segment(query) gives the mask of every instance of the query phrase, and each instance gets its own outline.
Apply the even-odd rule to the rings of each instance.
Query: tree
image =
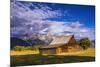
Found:
[[[92,45],[91,41],[87,38],[82,38],[81,40],[80,38],[79,45],[84,49],[86,49]]]

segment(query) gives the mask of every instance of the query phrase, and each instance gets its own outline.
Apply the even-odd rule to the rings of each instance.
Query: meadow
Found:
[[[93,48],[88,48],[88,49],[77,52],[71,53],[65,53],[64,55],[64,53],[56,55],[39,55],[39,54],[38,50],[37,52],[31,50],[23,51],[11,51],[11,66],[20,66],[33,65],[37,65],[52,64],[65,63],[69,63],[84,62],[88,62],[95,61],[95,49]]]

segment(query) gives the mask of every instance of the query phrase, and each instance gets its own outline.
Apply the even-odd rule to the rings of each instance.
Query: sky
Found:
[[[11,6],[10,4],[11,10],[10,16],[11,22],[11,36],[14,35],[32,34],[36,33],[43,34],[60,35],[73,35],[78,39],[82,38],[87,37],[92,40],[96,39],[95,38],[95,8],[94,6],[84,5],[67,4],[51,3],[35,2],[16,1],[11,1]]]

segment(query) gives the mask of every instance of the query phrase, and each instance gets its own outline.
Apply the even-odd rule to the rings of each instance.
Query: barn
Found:
[[[76,42],[75,37],[74,39],[74,35],[71,35],[67,36],[57,36],[53,37],[53,39],[51,43],[49,45],[45,46],[44,46],[40,48],[39,49],[40,54],[58,54],[63,53],[74,52],[78,51],[82,49]]]

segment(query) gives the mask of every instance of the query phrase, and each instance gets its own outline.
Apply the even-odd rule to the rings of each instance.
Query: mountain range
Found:
[[[26,35],[28,34],[19,36],[11,37],[10,40],[11,44],[11,48],[12,48],[16,46],[26,46],[39,45],[46,45],[50,44],[50,43],[53,39],[55,36],[48,35],[38,34]],[[95,40],[90,41],[92,42],[91,48],[92,46],[94,49],[95,45]],[[77,41],[79,41],[78,39]]]

